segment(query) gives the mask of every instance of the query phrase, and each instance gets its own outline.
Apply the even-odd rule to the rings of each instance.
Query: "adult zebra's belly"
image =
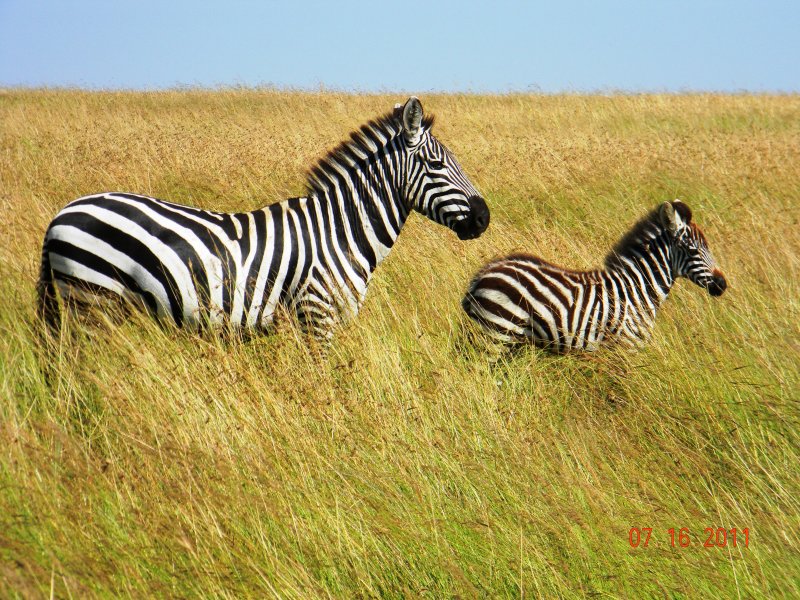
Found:
[[[191,263],[174,260],[161,266],[147,265],[83,231],[63,226],[53,226],[48,233],[47,243],[54,280],[63,299],[109,307],[109,298],[115,296],[161,319],[172,319],[180,326],[196,327],[222,324],[263,329],[271,326],[280,305],[303,316],[303,323],[323,328],[345,323],[356,316],[365,297],[367,282],[361,282],[357,290],[350,286],[340,286],[332,275],[319,268],[312,269],[310,278],[293,291],[289,273],[278,272],[278,281],[266,274],[250,280],[226,278],[222,263],[216,256],[208,259],[203,278],[198,277]]]

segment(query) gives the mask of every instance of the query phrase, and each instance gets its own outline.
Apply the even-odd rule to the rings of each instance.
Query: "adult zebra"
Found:
[[[528,340],[540,346],[559,352],[573,349],[594,351],[602,344],[616,342],[637,347],[649,338],[658,309],[665,300],[677,277],[685,277],[707,290],[713,296],[720,296],[728,285],[708,248],[705,236],[697,225],[691,222],[691,210],[679,200],[663,203],[634,225],[606,257],[605,269],[583,272],[567,270],[530,255],[512,255],[489,264],[474,277],[462,302],[463,309],[494,337],[507,342]]]
[[[453,156],[431,133],[433,117],[424,117],[420,100],[411,96],[404,106],[361,127],[317,164],[309,173],[307,197],[294,198],[245,213],[212,212],[129,193],[107,193],[79,198],[62,209],[49,225],[44,240],[38,290],[40,315],[53,327],[58,327],[59,315],[56,287],[65,300],[92,301],[110,293],[142,306],[161,319],[171,317],[179,325],[228,324],[253,328],[268,328],[279,305],[295,311],[304,330],[321,340],[330,340],[336,324],[355,316],[363,302],[371,274],[390,251],[412,209],[451,229],[463,240],[479,237],[489,224],[489,209]]]

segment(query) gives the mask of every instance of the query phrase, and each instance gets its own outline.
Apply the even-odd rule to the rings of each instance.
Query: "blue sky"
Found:
[[[348,0],[317,2],[142,0],[69,1],[0,0],[0,86],[67,86],[150,89],[178,86],[255,85],[316,89],[322,87],[356,91],[469,91],[480,92],[533,91],[800,91],[800,1],[682,0],[508,2],[432,1],[355,2]]]

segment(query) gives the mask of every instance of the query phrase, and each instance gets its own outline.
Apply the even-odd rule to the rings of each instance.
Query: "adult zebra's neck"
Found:
[[[309,176],[309,196],[318,202],[327,225],[328,238],[341,249],[356,270],[370,274],[388,254],[395,242],[409,214],[409,209],[403,201],[406,172],[406,161],[401,139],[399,122],[390,115],[364,126],[347,141],[323,158]]]

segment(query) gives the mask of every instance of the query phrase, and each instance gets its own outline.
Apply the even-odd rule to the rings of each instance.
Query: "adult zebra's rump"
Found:
[[[81,198],[68,204],[51,222],[44,239],[39,287],[39,311],[46,321],[57,327],[58,318],[55,288],[67,299],[88,300],[110,293],[144,307],[157,317],[189,325],[229,323],[236,327],[268,328],[279,305],[296,312],[302,327],[320,339],[330,339],[335,325],[356,315],[362,303],[373,271],[388,254],[412,209],[453,230],[461,240],[479,237],[489,224],[488,208],[451,153],[431,133],[433,118],[424,118],[421,103],[413,97],[394,111],[363,126],[310,170],[307,194],[246,213],[223,213],[199,209],[136,194],[106,193]]]
[[[685,277],[707,290],[714,297],[726,291],[727,283],[709,250],[704,234],[691,220],[691,211],[684,203],[676,200],[662,204],[638,222],[607,255],[605,269],[581,272],[564,269],[533,256],[523,255],[509,256],[489,264],[474,277],[462,302],[464,310],[493,336],[506,342],[528,340],[555,351],[575,349],[593,351],[601,345],[616,341],[637,346],[649,338],[658,309],[666,298],[676,278]]]

